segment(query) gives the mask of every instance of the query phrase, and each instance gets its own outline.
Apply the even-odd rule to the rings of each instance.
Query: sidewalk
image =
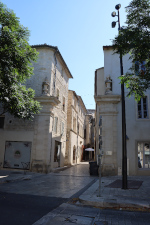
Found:
[[[130,188],[136,188],[134,189],[127,189],[125,190],[121,188],[114,188],[107,186],[109,185],[113,182],[119,179],[121,180],[123,178],[118,176],[113,176],[115,177],[102,177],[101,180],[101,195],[99,198],[99,180],[98,180],[89,188],[81,195],[79,197],[79,202],[85,205],[96,207],[105,208],[117,209],[124,210],[146,211],[150,211],[150,177],[148,176],[140,176],[128,177],[128,184],[131,180],[134,184],[140,181],[144,181],[143,182],[139,188],[137,189],[136,185],[134,185]]]
[[[28,170],[27,172],[21,171],[4,170],[0,170],[0,184],[14,182],[20,180],[29,180],[33,178],[31,177],[36,177],[41,175],[42,174],[30,172]]]
[[[24,170],[10,170],[6,169],[8,170],[0,170],[0,184],[3,183],[16,182],[14,181],[21,180],[31,180],[32,178],[45,176],[47,174],[41,173],[31,172],[27,170],[23,171]],[[69,167],[65,166],[67,167],[62,167],[56,168],[52,170],[52,173],[57,173],[61,171],[63,171],[69,168]]]

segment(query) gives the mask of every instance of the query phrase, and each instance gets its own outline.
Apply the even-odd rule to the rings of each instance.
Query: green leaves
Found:
[[[150,15],[150,1],[148,0],[132,0],[128,6],[126,8],[127,14],[127,18],[126,22],[127,26],[120,30],[119,35],[114,40],[114,50],[117,54],[118,53],[122,52],[122,56],[128,53],[130,53],[130,58],[132,61],[133,66],[127,74],[123,77],[121,77],[121,82],[124,82],[129,91],[129,95],[134,95],[137,100],[141,97],[143,97],[146,90],[146,89],[150,87]],[[140,63],[144,61],[146,61],[144,73],[144,75],[142,70],[140,68],[139,71],[138,76],[136,76],[137,73],[135,65],[135,61]]]
[[[8,9],[0,2],[0,100],[2,103],[4,110],[4,112],[8,112],[12,114],[16,117],[27,119],[32,119],[34,115],[38,113],[40,108],[40,104],[36,101],[34,101],[34,91],[31,89],[26,89],[26,87],[22,85],[26,80],[28,78],[33,74],[32,61],[36,61],[38,55],[35,49],[31,48],[28,42],[29,33],[28,29],[22,26],[19,21],[14,12]]]

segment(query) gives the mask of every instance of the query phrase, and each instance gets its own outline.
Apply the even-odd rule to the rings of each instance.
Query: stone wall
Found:
[[[84,145],[84,137],[85,119],[86,109],[81,100],[74,91],[70,91],[69,89],[68,99],[68,103],[67,120],[67,138],[66,153],[65,157],[66,161],[66,164],[71,164],[78,163],[81,161],[82,149],[82,145]],[[73,150],[74,152],[74,157],[75,159],[73,161]],[[79,128],[78,126],[79,124]]]
[[[5,145],[5,141],[31,142],[30,170],[38,172],[49,172],[52,168],[64,165],[66,144],[67,113],[68,97],[68,83],[71,76],[65,63],[59,55],[59,54],[54,55],[58,50],[58,49],[45,46],[37,46],[37,50],[39,51],[38,61],[35,63],[33,63],[34,69],[34,74],[31,78],[26,81],[26,85],[28,88],[30,87],[35,90],[36,98],[41,104],[42,108],[39,114],[35,116],[34,121],[25,121],[17,119],[12,116],[8,114],[5,115],[5,122],[4,129],[0,129],[0,163],[4,163]],[[61,144],[60,160],[60,164],[54,162],[55,141],[59,141]],[[53,129],[54,121],[54,117],[58,117],[57,132],[56,134]],[[43,90],[43,83],[45,79],[48,84],[48,89],[45,93]],[[65,98],[65,106],[63,104]],[[59,96],[57,96],[58,92],[59,89]]]

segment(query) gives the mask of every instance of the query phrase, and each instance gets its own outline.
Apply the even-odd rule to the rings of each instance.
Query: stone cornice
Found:
[[[35,100],[39,101],[42,105],[44,104],[48,104],[54,107],[55,106],[56,106],[61,102],[57,99],[58,98],[53,96],[49,96],[41,95],[43,96],[35,97]]]
[[[103,111],[99,110],[99,112],[101,116],[106,115],[104,116],[117,115],[118,113],[118,111]]]
[[[110,103],[116,104],[120,102],[121,100],[121,95],[97,95],[99,96],[94,96],[96,104],[97,103],[101,103],[105,104]]]

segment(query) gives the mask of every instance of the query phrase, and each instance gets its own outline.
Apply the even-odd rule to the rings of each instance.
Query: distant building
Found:
[[[118,78],[120,75],[120,60],[118,54],[113,54],[113,48],[110,46],[103,46],[104,54],[104,67],[100,68],[95,71],[95,91],[96,113],[96,154],[99,154],[99,148],[103,151],[102,162],[102,175],[121,175],[122,169],[122,122],[121,111],[122,113],[121,104],[121,86],[120,81]],[[150,175],[150,90],[146,90],[145,97],[138,102],[136,102],[133,96],[125,99],[126,107],[126,130],[127,138],[126,136],[127,146],[127,171],[129,175]],[[129,53],[123,57],[123,65],[124,75],[133,64],[129,58]],[[125,96],[128,92],[125,87]]]
[[[91,147],[91,148],[95,148],[95,109],[87,109],[87,116],[89,117],[90,131],[89,133],[90,137],[89,136],[90,140],[90,142],[89,140]]]
[[[68,93],[68,101],[67,120],[67,133],[66,140],[67,138],[66,146],[66,150],[65,161],[66,165],[70,165],[79,163],[82,159],[84,145],[85,141],[84,137],[85,123],[85,118],[87,111],[85,106],[83,102],[81,97],[77,95],[75,91],[69,90]]]
[[[84,151],[83,158],[85,160],[94,160],[95,154],[95,136],[94,130],[95,126],[95,110],[89,110],[88,108],[87,113],[85,119],[85,144],[84,149],[91,148],[93,148],[94,150],[94,151]]]
[[[62,56],[57,47],[44,44],[45,45],[34,45],[33,47],[39,52],[39,56],[37,62],[33,63],[34,69],[34,75],[26,82],[26,86],[34,89],[36,95],[35,99],[41,103],[42,108],[40,114],[36,115],[33,121],[25,121],[14,118],[10,113],[0,117],[0,163],[3,168],[20,169],[26,168],[38,172],[49,172],[53,168],[64,165],[66,146],[66,132],[67,116],[68,94],[68,86],[69,80],[72,76]]]

